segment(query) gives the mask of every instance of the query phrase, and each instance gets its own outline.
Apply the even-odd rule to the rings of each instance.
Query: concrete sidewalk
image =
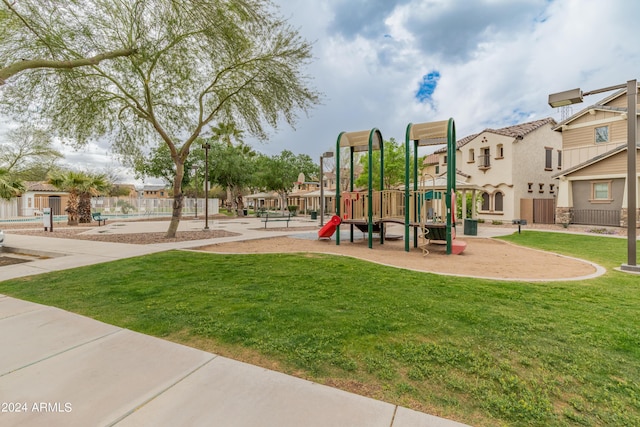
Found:
[[[23,426],[289,426],[393,426],[453,427],[461,424],[222,357],[106,324],[69,312],[0,295],[0,393],[0,425]],[[210,225],[241,233],[229,238],[155,245],[132,245],[8,234],[5,244],[13,248],[65,255],[22,264],[0,267],[0,280],[70,268],[177,248],[187,248],[209,243],[297,233],[295,225],[286,231],[258,231],[252,228],[261,226],[254,218],[243,221],[224,221]],[[153,224],[120,226],[121,230],[166,230],[167,222]],[[185,221],[184,227],[201,225]]]

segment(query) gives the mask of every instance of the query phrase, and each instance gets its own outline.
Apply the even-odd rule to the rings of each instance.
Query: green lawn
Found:
[[[0,283],[0,293],[67,309],[119,326],[176,341],[463,422],[484,426],[507,425],[640,425],[640,278],[613,270],[599,278],[581,282],[522,283],[450,277],[399,270],[344,257],[308,254],[268,255],[221,255],[174,251]],[[524,231],[505,240],[589,259],[609,268],[618,266],[626,260],[626,241],[622,239]]]

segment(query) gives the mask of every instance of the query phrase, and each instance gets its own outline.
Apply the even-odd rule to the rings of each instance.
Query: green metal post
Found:
[[[352,193],[354,190],[354,148],[350,146],[350,192]],[[350,242],[353,243],[354,239],[354,225],[350,223]],[[351,213],[349,211],[349,217],[353,220],[353,199],[350,204]]]
[[[410,188],[409,190],[410,181],[410,132],[412,125],[410,122],[407,126],[405,136],[405,251],[409,253],[410,247],[410,242],[409,244],[410,234],[410,229],[409,225],[410,217],[409,207],[410,197]]]
[[[372,150],[372,140],[373,130],[369,133],[368,148],[368,198],[367,202],[368,216],[367,214],[368,222],[368,246],[371,250],[372,246],[372,236],[373,230],[372,217],[373,219],[372,210],[373,203],[372,198],[372,171],[373,167]]]
[[[420,212],[420,208],[422,205],[422,200],[418,200],[418,145],[419,141],[417,139],[414,143],[414,163],[413,178],[414,182],[413,186],[414,192],[414,221],[418,222]],[[414,227],[414,249],[418,244],[418,232],[416,227]]]
[[[336,202],[336,215],[342,218],[340,209],[341,203],[341,198],[340,175],[340,142],[342,135],[346,132],[341,132],[337,138],[336,147],[336,191],[335,189],[336,194],[335,198]],[[336,245],[340,245],[340,225],[338,224],[336,228]]]
[[[447,134],[447,188],[446,197],[447,217],[446,240],[447,244],[446,253],[451,255],[452,251],[452,227],[456,226],[452,223],[452,209],[457,208],[452,205],[453,194],[455,194],[456,188],[455,182],[456,176],[456,152],[455,125],[453,119],[449,119]]]
[[[379,203],[380,204],[379,209],[382,216],[383,203],[382,192],[384,189],[384,144],[381,133],[376,129],[374,133],[378,135],[380,142],[380,186],[381,195]],[[384,230],[385,226],[384,222],[380,222],[380,243],[384,245]]]

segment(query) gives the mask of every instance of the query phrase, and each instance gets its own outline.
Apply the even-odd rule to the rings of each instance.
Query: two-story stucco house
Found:
[[[628,203],[627,196],[627,90],[623,89],[593,105],[585,108],[555,126],[554,130],[562,134],[563,150],[563,170],[556,174],[559,179],[556,213],[556,223],[569,224],[568,223],[610,226],[627,226]],[[640,159],[636,162],[640,168]]]
[[[553,223],[555,197],[557,192],[557,180],[552,177],[561,167],[562,157],[561,148],[562,140],[553,129],[556,123],[551,117],[498,129],[487,129],[457,141],[456,161],[458,178],[477,188],[482,188],[482,198],[478,199],[477,218],[489,221],[499,221],[510,222],[515,219],[525,219],[530,222]],[[438,156],[437,164],[431,156],[426,159],[429,164],[426,169],[434,172],[438,175],[446,173],[447,163],[446,148],[435,152]]]

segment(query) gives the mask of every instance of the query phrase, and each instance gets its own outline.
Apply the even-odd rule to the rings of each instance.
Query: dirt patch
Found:
[[[53,232],[45,232],[41,229],[33,230],[5,230],[7,234],[11,234],[32,235],[40,237],[47,237],[86,240],[119,243],[138,244],[142,245],[166,243],[229,237],[239,235],[236,233],[230,232],[223,230],[178,231],[175,238],[165,238],[166,232],[160,232],[97,234],[80,234],[87,231],[87,227],[74,228],[66,227],[57,229],[54,227]]]
[[[464,237],[468,248],[460,255],[447,255],[443,245],[429,245],[430,254],[423,256],[421,250],[412,247],[409,253],[404,251],[404,242],[387,240],[383,246],[375,241],[373,249],[369,249],[366,240],[360,239],[352,243],[343,240],[338,247],[334,240],[324,240],[281,237],[209,245],[197,249],[207,251],[225,253],[274,253],[295,252],[328,253],[355,257],[382,264],[413,270],[446,274],[503,279],[546,280],[583,278],[598,272],[595,266],[589,263],[546,252],[525,248],[494,239]],[[5,227],[5,232],[40,236],[135,244],[154,244],[229,237],[238,234],[219,229],[186,231],[178,231],[175,238],[167,239],[164,232],[124,233],[117,232],[85,234],[92,225],[88,224],[72,227],[63,226],[55,227],[53,232],[44,232],[41,225],[31,223],[29,227]],[[266,231],[289,231],[293,230],[273,223],[274,227],[250,229]],[[315,231],[318,227],[311,226],[295,227],[296,232]],[[528,228],[551,229],[557,231],[559,226],[532,226]],[[621,234],[624,230],[612,229],[610,234]],[[590,231],[574,229],[570,231]],[[504,228],[513,228],[505,224]]]
[[[404,241],[387,241],[381,246],[377,241],[370,250],[366,241],[342,242],[338,247],[334,240],[311,240],[288,237],[273,238],[208,245],[197,250],[221,253],[271,253],[316,252],[350,256],[382,264],[413,270],[457,275],[503,279],[548,280],[577,278],[594,274],[598,271],[593,264],[551,253],[525,248],[494,239],[474,238],[466,239],[467,249],[460,255],[447,255],[445,245],[429,245],[430,254],[424,256],[419,248],[411,248],[410,252],[404,252]]]
[[[5,266],[27,262],[30,260],[18,258],[6,256],[0,256],[0,267]]]

